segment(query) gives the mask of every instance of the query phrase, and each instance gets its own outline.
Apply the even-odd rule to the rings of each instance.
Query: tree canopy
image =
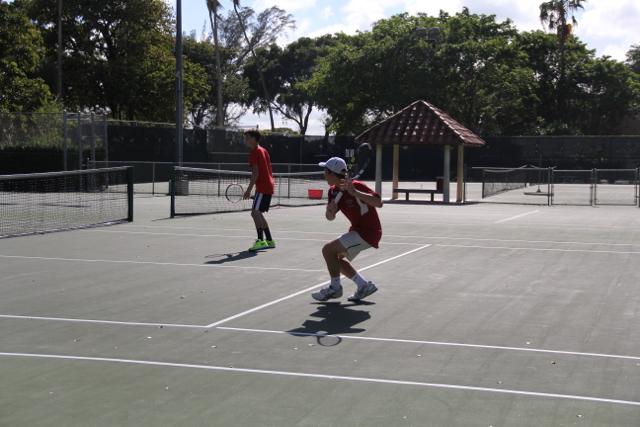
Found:
[[[212,1],[211,29],[184,37],[185,122],[198,127],[236,123],[247,110],[262,114],[270,109],[297,124],[297,133],[306,134],[312,111],[323,111],[328,132],[353,135],[420,98],[430,101],[473,130],[484,135],[592,134],[615,133],[619,122],[640,112],[640,46],[630,46],[626,62],[599,56],[568,30],[568,25],[575,22],[572,14],[584,1],[555,0],[542,3],[539,17],[556,32],[519,31],[510,20],[499,20],[493,15],[477,14],[465,8],[457,14],[401,14],[377,21],[371,29],[354,35],[330,34],[315,38],[303,37],[284,45],[280,37],[295,25],[292,15],[276,6],[260,11],[235,3]],[[65,0],[63,12],[63,96],[59,104],[69,110],[98,110],[110,113],[114,118],[153,121],[173,121],[175,108],[175,37],[173,12],[164,0],[114,0],[110,2]],[[53,105],[57,62],[57,2],[46,0],[16,0],[11,3],[0,2],[0,105],[2,111],[35,111]]]
[[[11,3],[0,2],[0,57],[0,112],[23,111],[33,111],[44,107],[52,102],[52,96],[50,88],[39,74],[40,67],[44,59],[45,47],[42,35],[36,26],[30,20],[25,10],[19,2]]]

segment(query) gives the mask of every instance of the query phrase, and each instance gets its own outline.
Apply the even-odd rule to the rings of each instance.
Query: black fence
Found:
[[[52,115],[4,115],[0,123],[0,174],[40,172],[79,169],[91,161],[174,162],[176,149],[175,128],[172,123],[158,123],[106,121],[103,116],[82,114],[57,113]],[[618,169],[636,169],[640,164],[640,136],[566,136],[550,137],[521,136],[517,137],[486,137],[487,145],[481,148],[466,149],[465,162],[468,167],[506,167],[526,164],[565,170]],[[354,148],[356,139],[352,136],[289,136],[266,133],[261,143],[269,150],[273,163],[313,164],[332,156],[344,156],[347,150]],[[184,162],[247,163],[247,150],[244,144],[242,129],[184,129]],[[400,180],[431,180],[443,174],[443,152],[440,146],[403,146],[400,151]],[[383,148],[383,179],[392,179],[392,146]],[[364,179],[373,179],[373,167],[369,170]],[[453,153],[452,164],[457,156]]]
[[[506,167],[525,164],[532,164],[542,167],[555,167],[559,169],[591,169],[595,168],[610,169],[636,169],[640,164],[640,135],[634,136],[546,136],[486,137],[487,145],[479,150],[468,150],[469,166],[483,166]]]
[[[465,201],[472,202],[547,205],[597,206],[609,205],[626,206],[640,206],[640,168],[632,169],[573,169],[569,170],[553,168],[519,167],[521,168],[472,168],[467,171],[465,190]]]

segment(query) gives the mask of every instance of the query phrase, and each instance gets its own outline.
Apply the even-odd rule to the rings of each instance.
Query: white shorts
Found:
[[[345,234],[344,234],[338,238],[339,241],[346,250],[346,257],[350,262],[362,251],[371,247],[356,231],[351,231]]]

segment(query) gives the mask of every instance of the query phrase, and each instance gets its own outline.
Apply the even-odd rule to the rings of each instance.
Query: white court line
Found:
[[[196,230],[230,231],[237,231],[246,232],[248,228],[222,228],[216,227],[176,226],[165,226],[145,225],[141,225],[132,223],[128,223],[126,228],[149,228],[153,229]],[[337,235],[341,233],[338,231],[332,233],[328,232],[300,231],[285,229],[283,229],[278,232],[281,233],[292,233],[309,234],[332,235]]]
[[[550,240],[536,240],[514,239],[485,238],[471,237],[432,236],[416,235],[384,234],[383,238],[403,238],[426,239],[460,240],[479,241],[511,242],[526,243],[541,243],[558,244],[581,245],[616,246],[640,246],[640,243],[623,243],[601,242],[562,241]],[[311,231],[285,230],[281,230],[280,233],[307,234],[324,235],[335,236],[340,233],[334,233]],[[185,229],[196,229],[196,227],[175,227],[153,226],[147,226],[131,225],[131,227],[152,228]],[[220,228],[210,228],[211,230],[228,231],[246,231],[246,229]],[[383,240],[382,244],[394,244],[399,245],[410,243],[399,242],[389,243]],[[93,231],[91,230],[83,230],[86,231]]]
[[[0,356],[4,357],[50,359],[97,362],[177,368],[184,368],[226,372],[259,374],[264,375],[319,379],[326,380],[397,385],[430,388],[482,392],[533,397],[585,401],[589,402],[635,406],[640,406],[640,402],[634,401],[577,395],[539,392],[521,390],[493,388],[428,382],[408,381],[377,378],[347,376],[272,370],[241,368],[180,363],[175,363],[143,360],[97,357],[25,353],[18,353],[0,352]]]
[[[9,259],[16,259],[39,260],[52,261],[75,262],[100,263],[130,264],[139,265],[175,266],[197,267],[208,268],[219,268],[238,269],[261,270],[290,271],[303,272],[321,272],[326,270],[285,268],[271,267],[241,266],[235,266],[212,264],[202,263],[204,264],[158,262],[144,261],[120,260],[90,259],[67,258],[47,257],[30,256],[2,255],[0,253],[0,258]]]
[[[579,253],[589,253],[612,254],[640,254],[640,251],[615,251],[599,250],[577,249],[567,249],[545,248],[517,247],[492,246],[472,245],[439,244],[433,244],[433,246],[446,247],[468,248],[485,249],[494,249],[517,250],[540,251]]]
[[[540,211],[538,210],[533,210],[535,211],[530,211],[504,219],[500,220],[494,222],[494,224],[499,224],[517,219],[533,214],[537,213]]]
[[[538,230],[542,228],[548,229],[553,228],[558,228],[564,231],[569,230],[581,230],[592,231],[595,229],[609,230],[614,229],[622,229],[626,231],[640,231],[640,225],[632,224],[623,226],[615,225],[591,225],[582,227],[574,226],[570,223],[560,223],[551,221],[547,222],[536,222],[532,225],[519,223],[513,224],[499,224],[505,227],[532,229]],[[384,219],[382,222],[387,226],[398,224],[406,224],[414,226],[423,225],[439,225],[456,227],[461,226],[467,227],[492,226],[496,224],[478,219],[477,222],[462,222],[424,221],[416,220],[423,217],[417,217],[408,221]],[[317,223],[317,219],[301,217],[296,217],[296,221],[304,221]],[[554,211],[564,208],[560,206],[553,207]],[[629,212],[629,205],[621,208]],[[618,206],[609,206],[617,210]],[[584,207],[577,207],[581,210],[584,211]],[[121,226],[129,227],[126,223]],[[604,207],[599,205],[598,210]],[[438,219],[444,215],[440,214]]]
[[[184,324],[160,323],[133,322],[121,321],[98,320],[94,319],[65,318],[19,315],[0,315],[0,318],[5,319],[36,320],[67,322],[81,323],[104,324],[136,326],[170,327],[185,328],[189,328],[206,329],[206,327],[202,325]]]
[[[220,325],[260,310],[267,307],[277,304],[281,302],[311,291],[326,284],[330,283],[330,280],[328,280],[314,285],[310,287],[278,299],[269,302],[245,311],[207,325],[209,328],[218,326]],[[362,268],[358,269],[358,271],[364,271],[392,261],[416,252],[431,246],[429,243],[418,248],[405,252],[401,254],[384,260]]]
[[[357,340],[382,342],[442,346],[480,349],[501,350],[538,353],[603,358],[618,359],[640,361],[640,357],[610,354],[554,350],[531,348],[486,345],[446,342],[385,338],[344,335],[330,335],[318,333],[290,332],[271,330],[218,326],[217,329],[235,331],[251,332],[267,334],[278,334],[300,336],[320,337],[333,336],[349,340]]]
[[[172,236],[205,238],[212,237],[237,238],[247,239],[248,238],[255,238],[255,235],[241,235],[235,234],[231,235],[225,234],[206,234],[198,233],[200,234],[181,233],[159,232],[128,231],[120,230],[99,230],[82,230],[83,232],[94,233],[112,233],[121,234],[144,235]],[[328,239],[293,238],[289,238],[277,236],[277,240],[290,241],[297,241],[320,242],[326,243]],[[397,242],[385,242],[382,244],[389,245],[421,245],[421,243]],[[338,237],[340,233],[333,233],[330,235]]]

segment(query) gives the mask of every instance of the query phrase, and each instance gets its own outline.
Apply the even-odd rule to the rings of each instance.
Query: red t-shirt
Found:
[[[351,223],[350,231],[356,231],[368,243],[373,247],[377,248],[382,235],[381,223],[380,223],[376,208],[368,205],[346,192],[342,192],[343,194],[338,204],[339,210],[348,218]],[[365,184],[359,181],[354,180],[353,184],[356,190],[381,197]],[[329,202],[335,199],[336,195],[340,192],[335,186],[331,186],[329,193]]]
[[[250,152],[249,159],[249,164],[252,166],[257,166],[258,170],[258,176],[256,180],[256,192],[267,194],[273,194],[275,183],[272,172],[272,168],[269,154],[267,150],[261,146],[258,146]]]

